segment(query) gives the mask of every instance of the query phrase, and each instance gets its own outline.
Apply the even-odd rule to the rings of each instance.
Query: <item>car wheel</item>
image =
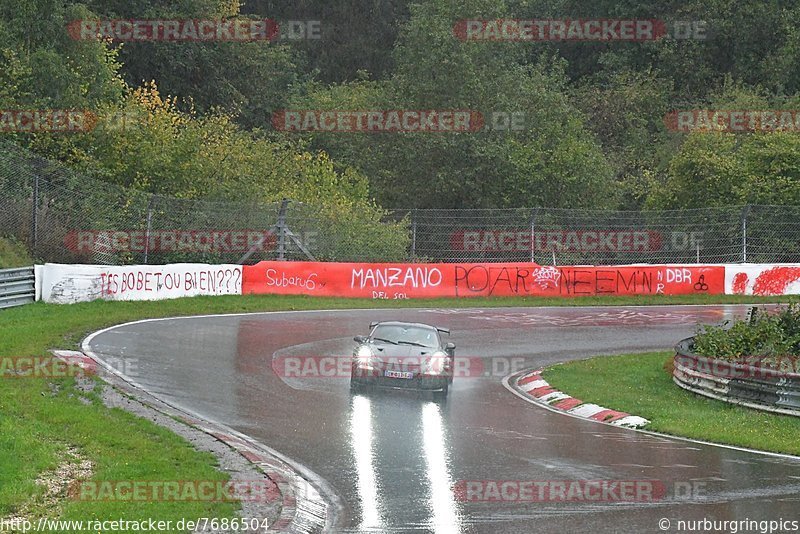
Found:
[[[441,390],[435,391],[432,392],[432,396],[434,401],[438,401],[440,402],[446,400],[447,396],[448,396],[449,386],[448,384],[445,384]]]
[[[359,392],[363,391],[364,387],[364,386],[361,382],[351,378],[350,385],[350,391],[353,392]]]

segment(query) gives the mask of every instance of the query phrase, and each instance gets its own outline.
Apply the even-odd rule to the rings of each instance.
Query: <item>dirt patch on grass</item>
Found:
[[[94,468],[93,463],[88,459],[82,457],[77,447],[67,446],[62,455],[62,460],[55,469],[43,472],[35,481],[36,485],[42,487],[43,491],[32,499],[24,504],[16,513],[4,518],[0,518],[0,523],[11,524],[19,524],[27,520],[32,522],[40,517],[59,517],[61,504],[66,499],[71,488],[82,480],[86,480],[92,476]]]

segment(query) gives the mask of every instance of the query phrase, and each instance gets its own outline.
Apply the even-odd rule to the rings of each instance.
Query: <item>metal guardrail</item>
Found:
[[[693,338],[683,339],[677,346],[674,360],[673,381],[682,388],[698,394],[739,405],[789,415],[800,416],[800,374],[764,367],[757,367],[711,358],[707,358],[694,353],[691,349]]]
[[[8,269],[0,270],[0,309],[31,303],[35,301],[35,281],[34,266],[29,267]]]

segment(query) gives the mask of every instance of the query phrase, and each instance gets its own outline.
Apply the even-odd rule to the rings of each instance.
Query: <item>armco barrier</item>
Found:
[[[29,267],[8,269],[0,270],[0,308],[8,308],[34,302],[35,298],[35,281],[34,266]]]
[[[787,372],[772,368],[748,365],[700,356],[692,351],[693,337],[682,340],[677,346],[674,359],[673,380],[680,387],[701,395],[748,407],[789,415],[800,416],[800,374]]]

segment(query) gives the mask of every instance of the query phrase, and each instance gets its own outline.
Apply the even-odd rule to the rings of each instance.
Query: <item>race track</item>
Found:
[[[522,358],[520,368],[536,367],[601,354],[664,350],[693,333],[696,322],[715,323],[746,313],[745,306],[681,307],[507,308],[444,310],[410,309],[270,313],[157,320],[122,325],[94,336],[89,345],[100,358],[128,359],[130,377],[159,398],[255,438],[307,467],[328,482],[345,505],[338,515],[338,530],[352,532],[660,532],[659,519],[670,518],[675,533],[678,519],[797,519],[800,502],[800,461],[658,437],[553,413],[519,399],[501,384],[511,358]],[[458,357],[484,362],[482,373],[456,378],[447,402],[441,405],[411,393],[390,391],[351,396],[346,377],[278,377],[272,362],[288,355],[350,355],[355,334],[366,334],[370,321],[385,319],[410,320],[451,327]],[[582,481],[587,480],[659,480],[668,488],[668,497],[652,502],[601,502],[581,500],[566,502],[466,502],[452,488],[459,483],[486,480]],[[700,494],[687,499],[674,496],[674,483],[702,482]]]

